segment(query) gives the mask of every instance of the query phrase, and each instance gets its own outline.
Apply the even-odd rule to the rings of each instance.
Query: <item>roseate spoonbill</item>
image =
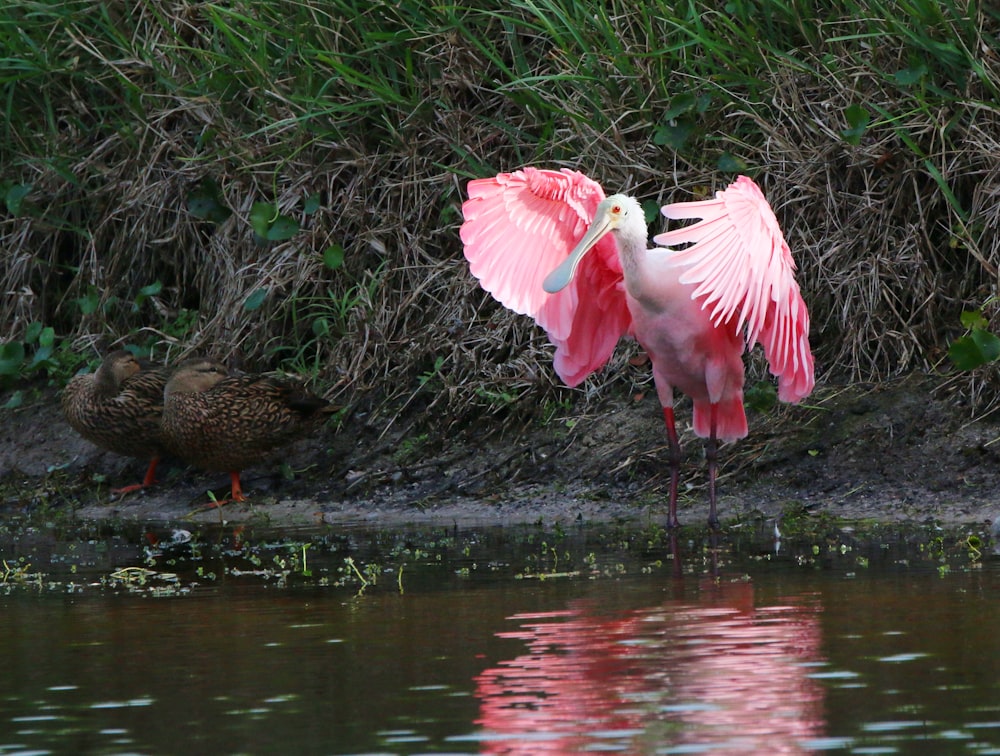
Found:
[[[143,482],[112,490],[112,494],[123,494],[152,485],[155,481],[155,472],[163,450],[160,426],[164,387],[169,373],[167,368],[143,369],[138,360],[129,351],[118,350],[108,353],[95,373],[75,375],[67,384],[61,395],[61,408],[67,421],[81,436],[95,444],[114,453],[150,461]]]
[[[701,220],[654,237],[657,246],[649,250],[644,212],[636,199],[620,194],[606,198],[600,184],[569,168],[558,171],[529,168],[469,182],[460,233],[469,267],[484,289],[511,310],[533,317],[556,347],[553,367],[566,384],[573,387],[607,362],[621,336],[633,336],[648,354],[667,429],[671,474],[668,526],[676,527],[680,449],[673,408],[674,387],[693,399],[693,429],[706,443],[711,526],[717,526],[716,499],[717,442],[744,438],[748,432],[743,403],[743,347],[761,343],[782,400],[795,403],[810,393],[814,384],[813,360],[808,341],[809,317],[794,276],[795,264],[771,208],[755,183],[744,175],[709,200],[669,204],[661,209],[666,218]]]
[[[229,375],[225,366],[213,360],[193,358],[181,363],[165,386],[162,422],[163,435],[168,449],[187,462],[204,469],[229,473],[231,480],[231,496],[234,501],[245,501],[240,479],[242,469],[263,459],[269,452],[306,434],[319,419],[339,409],[293,382],[262,375]]]

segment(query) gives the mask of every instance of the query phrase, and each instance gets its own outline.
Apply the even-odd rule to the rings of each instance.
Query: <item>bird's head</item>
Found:
[[[115,391],[119,390],[124,382],[141,370],[141,366],[133,354],[125,350],[116,350],[107,355],[96,373],[96,379],[99,384]]]
[[[165,397],[173,393],[194,393],[206,391],[214,386],[228,376],[228,370],[222,363],[209,359],[193,358],[181,363],[172,374],[166,385],[164,392]]]
[[[111,365],[111,370],[119,382],[131,377],[140,371],[142,367],[139,363],[134,354],[123,349],[119,350],[108,355],[105,359],[105,364]]]
[[[634,234],[640,236],[644,245],[646,234],[646,224],[644,211],[637,200],[624,194],[617,194],[606,198],[598,204],[593,220],[585,233],[567,258],[547,276],[543,283],[544,290],[549,293],[555,293],[566,287],[570,283],[581,260],[609,232]]]
[[[603,220],[607,227],[605,231],[614,231],[627,225],[629,221],[638,218],[645,229],[645,216],[642,207],[635,198],[622,194],[616,194],[605,199],[600,202],[595,212],[595,218],[591,225],[591,230]]]

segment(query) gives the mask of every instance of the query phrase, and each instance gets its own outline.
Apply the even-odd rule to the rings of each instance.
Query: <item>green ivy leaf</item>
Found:
[[[325,266],[331,270],[335,270],[342,266],[344,259],[344,250],[342,246],[338,244],[334,244],[323,251],[323,261]]]
[[[44,327],[41,322],[33,321],[26,327],[25,332],[24,341],[29,344],[34,343],[39,339]]]
[[[90,315],[97,311],[100,303],[99,300],[99,296],[96,290],[89,290],[84,296],[79,298],[76,300],[82,315]]]
[[[717,163],[717,167],[720,172],[729,173],[744,173],[747,169],[747,165],[745,161],[738,157],[733,155],[727,151],[719,155]]]
[[[277,218],[277,212],[275,207],[267,203],[253,203],[249,217],[251,225],[256,235],[265,240],[273,219]]]
[[[698,100],[693,93],[682,93],[673,98],[669,107],[664,112],[661,117],[663,121],[670,121],[696,108],[698,104]]]
[[[688,120],[678,120],[673,123],[659,126],[654,133],[653,138],[654,145],[662,146],[666,146],[676,151],[680,151],[685,145],[695,129],[694,123]]]
[[[17,184],[8,188],[5,194],[5,203],[8,210],[11,214],[16,216],[20,214],[23,201],[34,186],[31,184]]]
[[[188,211],[196,218],[209,221],[218,224],[223,222],[231,216],[232,212],[222,201],[219,187],[212,181],[206,180],[189,194],[187,200]]]
[[[251,207],[250,222],[256,235],[262,239],[269,241],[281,241],[289,239],[299,231],[299,223],[291,217],[279,213],[273,205],[266,203],[256,203]]]
[[[33,370],[43,365],[48,365],[51,358],[54,352],[54,346],[50,344],[41,346],[35,352],[29,365],[29,369]]]
[[[24,344],[19,341],[11,341],[0,345],[0,376],[14,376],[18,375],[24,362],[25,356]]]
[[[642,206],[646,223],[648,225],[661,217],[660,206],[658,202],[654,200],[647,199],[642,202]]]
[[[980,308],[975,310],[966,310],[961,313],[960,320],[962,326],[969,330],[979,329],[984,330],[988,328],[988,322]]]
[[[948,353],[949,358],[958,369],[969,371],[1000,358],[1000,338],[988,331],[976,328],[967,335],[956,339],[951,346]]]
[[[245,300],[243,306],[246,311],[254,311],[260,308],[266,299],[269,293],[269,289],[266,287],[255,289]]]
[[[770,381],[759,381],[745,390],[744,395],[745,402],[747,406],[758,412],[766,412],[771,410],[777,404],[777,395],[775,387]]]
[[[328,319],[321,317],[313,321],[311,328],[315,336],[322,338],[326,336],[330,333],[331,329]]]
[[[300,229],[299,223],[294,219],[288,216],[279,214],[271,224],[265,237],[268,241],[283,241],[292,238]]]
[[[844,110],[844,115],[848,125],[847,129],[841,130],[840,134],[845,141],[853,145],[858,145],[870,122],[870,115],[862,106],[853,104]]]
[[[303,212],[307,215],[310,215],[314,213],[319,209],[321,202],[321,194],[318,193],[310,195],[305,199]]]
[[[55,332],[53,327],[46,327],[40,332],[38,342],[41,347],[53,347],[55,343]]]
[[[150,284],[141,288],[138,294],[135,298],[131,308],[133,312],[137,312],[149,297],[158,295],[162,291],[163,285],[161,281],[157,280]]]
[[[928,72],[927,66],[923,64],[917,64],[906,69],[902,69],[896,72],[894,76],[896,83],[902,86],[911,86],[919,82]]]

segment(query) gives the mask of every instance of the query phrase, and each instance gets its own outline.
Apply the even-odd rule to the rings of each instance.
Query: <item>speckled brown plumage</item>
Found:
[[[244,499],[239,478],[241,470],[262,460],[272,451],[308,433],[317,421],[335,409],[325,400],[308,392],[295,383],[261,375],[227,376],[223,365],[210,360],[192,360],[181,364],[166,385],[161,429],[168,449],[190,463],[207,470],[229,472],[232,484],[232,498],[240,502]]]
[[[143,370],[136,358],[128,351],[118,350],[108,354],[96,372],[74,376],[68,383],[60,397],[63,414],[73,429],[86,439],[114,453],[151,461],[143,483],[114,490],[122,494],[154,483],[155,470],[163,449],[160,425],[164,388],[170,372],[165,368]]]

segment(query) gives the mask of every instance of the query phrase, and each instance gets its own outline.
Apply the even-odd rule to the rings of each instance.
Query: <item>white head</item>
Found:
[[[565,260],[545,278],[543,285],[545,292],[556,293],[570,283],[581,260],[607,233],[614,233],[619,244],[619,253],[623,246],[630,247],[634,244],[646,245],[647,229],[644,211],[637,200],[624,194],[615,194],[601,201],[596,208],[594,219],[583,237]]]

